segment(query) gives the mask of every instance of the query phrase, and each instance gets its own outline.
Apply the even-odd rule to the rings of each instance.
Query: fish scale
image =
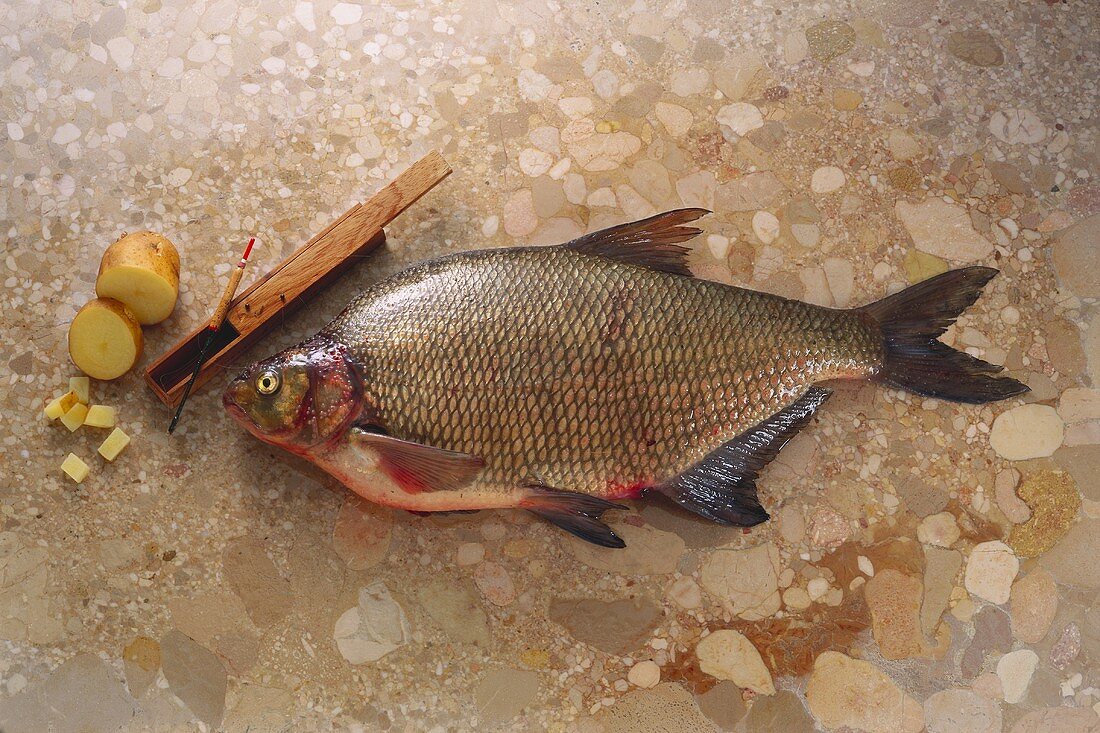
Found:
[[[469,492],[512,491],[529,481],[605,497],[618,497],[681,472],[721,444],[789,405],[817,380],[871,374],[881,359],[881,337],[853,312],[820,307],[554,247],[463,253],[417,267],[362,294],[322,333],[346,345],[361,365],[368,398],[385,430],[394,437],[482,457],[487,465]]]

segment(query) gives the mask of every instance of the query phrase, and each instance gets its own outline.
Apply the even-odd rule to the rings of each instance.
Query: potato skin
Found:
[[[148,270],[160,277],[168,284],[178,300],[180,265],[180,257],[178,251],[168,239],[158,233],[150,231],[143,231],[123,235],[104,251],[97,276],[96,291],[102,297],[117,297],[118,293],[102,292],[101,280],[104,274],[113,268],[125,266]],[[145,325],[150,325],[167,318],[171,309],[161,317],[148,321],[141,321]],[[135,312],[143,310],[136,304],[130,304]]]
[[[108,298],[95,298],[86,303],[77,314],[70,325],[68,336],[68,347],[70,358],[78,368],[90,377],[105,380],[114,379],[121,376],[138,362],[143,352],[144,342],[141,326],[132,312],[122,303],[116,300]],[[73,336],[74,328],[80,320],[82,314],[95,309],[102,309],[110,312],[118,316],[126,327],[133,341],[135,353],[132,363],[121,373],[107,373],[96,370],[93,366],[90,371],[88,363],[83,364],[73,352]]]

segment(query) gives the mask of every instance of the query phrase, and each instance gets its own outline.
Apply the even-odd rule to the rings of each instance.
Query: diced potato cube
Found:
[[[119,428],[116,427],[108,436],[99,447],[97,452],[108,461],[113,461],[125,447],[129,444],[130,440],[129,436]]]
[[[72,432],[77,430],[83,424],[88,411],[88,407],[82,403],[76,402],[70,408],[61,418],[61,422]]]
[[[44,411],[47,418],[51,419],[57,419],[63,415],[78,401],[75,392],[70,391],[51,401],[46,407]]]
[[[117,413],[114,407],[102,405],[91,405],[85,418],[84,425],[99,428],[110,428],[115,427],[117,420]]]
[[[79,376],[77,377],[70,377],[69,381],[70,391],[74,392],[78,401],[88,405],[90,398],[90,379],[86,376]]]
[[[87,464],[73,453],[69,453],[61,466],[61,470],[65,473],[77,483],[81,483],[87,476],[90,470]]]

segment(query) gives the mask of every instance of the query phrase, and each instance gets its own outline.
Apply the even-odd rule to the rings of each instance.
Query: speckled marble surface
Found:
[[[0,3],[0,218],[4,224],[0,394],[0,727],[5,731],[283,730],[748,731],[1082,731],[1099,729],[1100,433],[1098,282],[1098,15],[1092,2],[945,3],[932,0],[574,3],[382,3],[141,1]],[[134,373],[93,387],[94,400],[116,405],[133,444],[113,465],[97,460],[97,431],[70,433],[42,418],[41,407],[75,372],[65,355],[66,324],[92,293],[100,253],[121,232],[153,228],[175,241],[184,259],[180,303],[168,322],[146,329],[146,361],[203,320],[244,237],[261,237],[248,277],[254,277],[431,148],[442,150],[456,173],[390,227],[388,250],[369,259],[251,352],[256,359],[313,333],[364,284],[430,255],[483,246],[557,242],[594,228],[686,204],[713,208],[692,258],[697,275],[842,307],[867,302],[953,265],[987,263],[1003,272],[945,339],[999,364],[1033,387],[1025,399],[981,407],[944,404],[870,386],[847,385],[765,473],[761,492],[774,521],[747,532],[713,527],[650,503],[614,520],[631,547],[618,553],[590,548],[516,512],[425,518],[363,506],[333,481],[245,436],[221,411],[216,388],[195,396],[177,436],[163,433],[168,416]],[[57,469],[70,450],[90,461],[93,473],[78,487]]]

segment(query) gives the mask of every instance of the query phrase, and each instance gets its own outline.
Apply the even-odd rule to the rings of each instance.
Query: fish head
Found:
[[[346,346],[323,335],[318,336],[251,365],[232,381],[223,394],[223,403],[227,411],[251,433],[262,440],[302,455],[336,439],[347,430],[359,415],[363,402],[362,378]]]

